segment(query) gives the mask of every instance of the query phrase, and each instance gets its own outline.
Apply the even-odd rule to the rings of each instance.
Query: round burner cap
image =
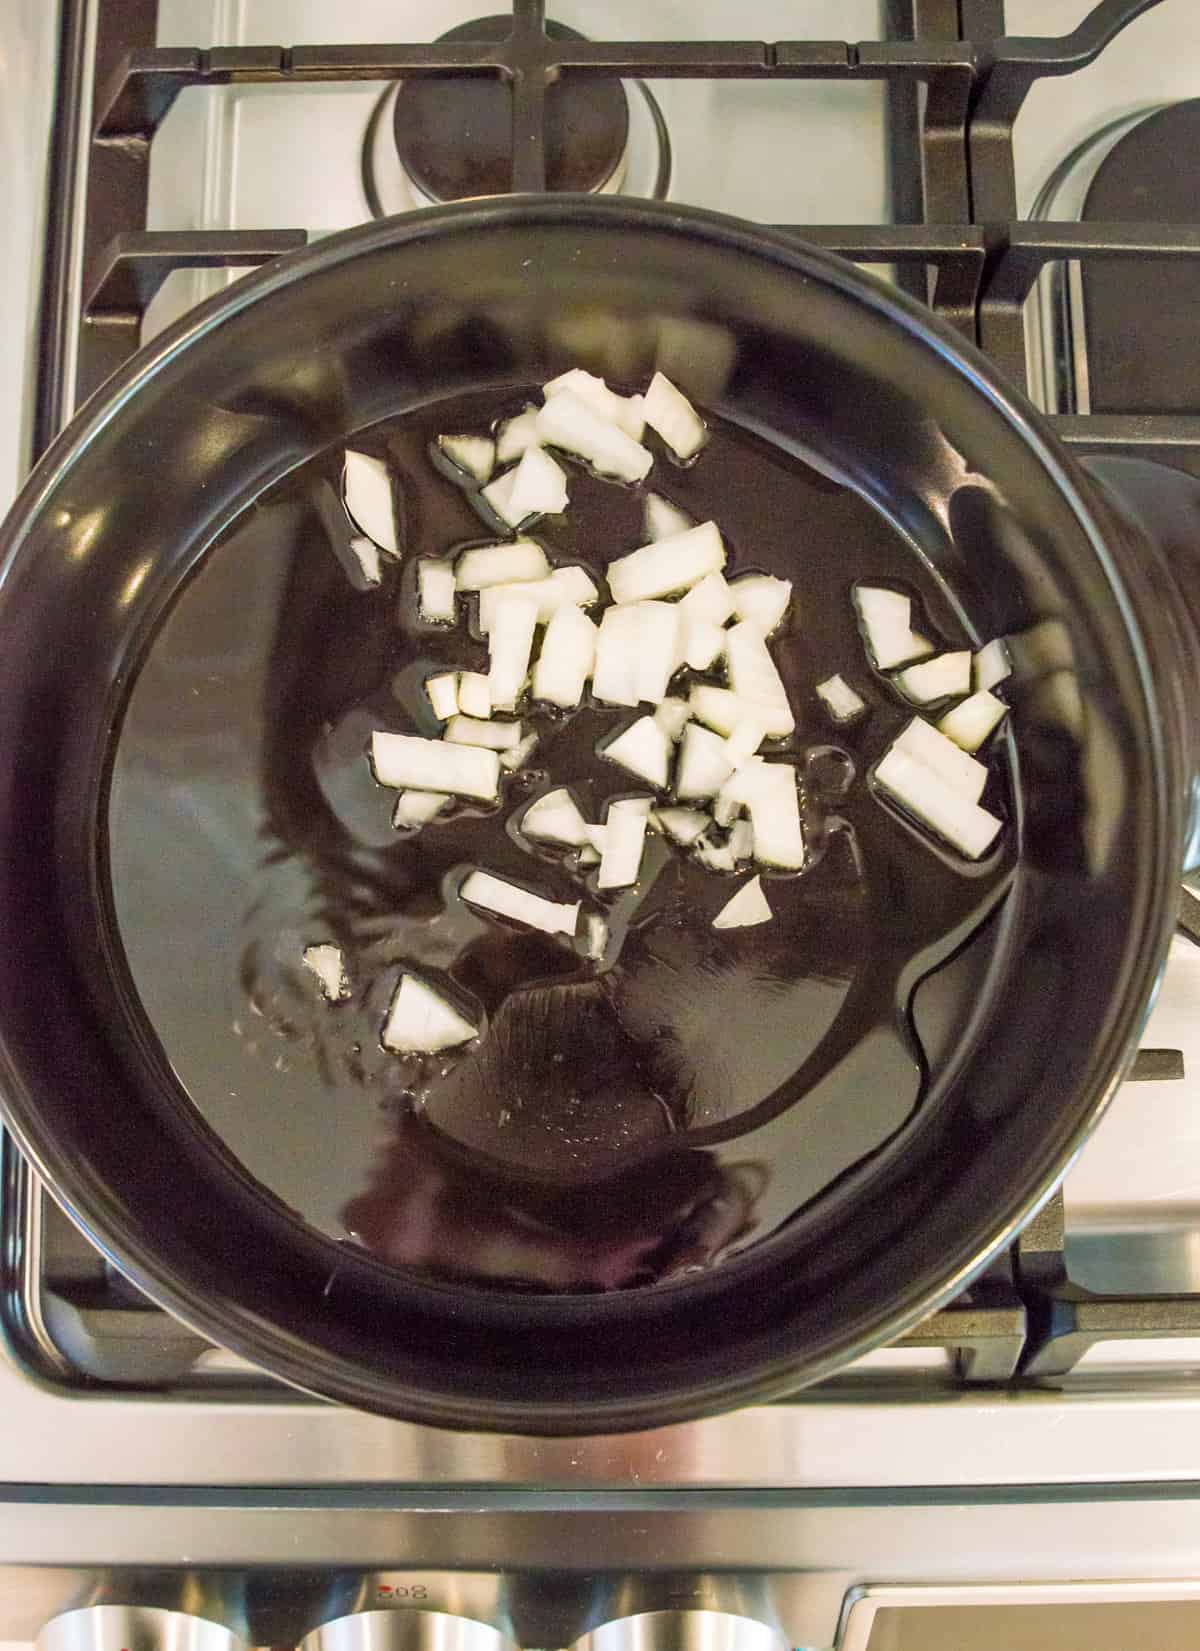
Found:
[[[402,81],[394,103],[394,134],[400,161],[413,184],[428,199],[436,202],[508,193],[511,189],[511,96],[508,86],[493,73],[470,75],[428,76]],[[546,185],[550,191],[598,192],[622,162],[628,136],[629,112],[625,93],[619,79],[574,75],[567,70],[545,91]],[[511,32],[511,14],[469,21],[439,37],[439,42],[499,42]],[[546,31],[553,40],[579,40],[586,37],[563,25],[547,21]]]

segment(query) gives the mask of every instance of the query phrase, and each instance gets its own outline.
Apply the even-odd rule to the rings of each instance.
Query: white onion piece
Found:
[[[374,774],[379,783],[389,788],[438,792],[490,801],[498,796],[499,764],[496,752],[485,748],[458,745],[440,740],[378,731],[372,732],[371,759]]]
[[[1008,712],[1008,706],[987,690],[981,690],[972,694],[956,706],[939,721],[938,730],[966,752],[976,752]]]
[[[318,980],[323,995],[330,1002],[340,1001],[350,996],[351,989],[341,949],[334,944],[314,944],[305,948],[302,955],[302,961]]]
[[[726,750],[735,769],[747,758],[755,754],[766,735],[766,724],[761,715],[752,709],[741,717],[726,740]]]
[[[846,723],[858,717],[866,709],[866,701],[845,680],[839,673],[816,685],[816,692],[836,723]]]
[[[734,615],[734,604],[732,587],[719,570],[714,570],[689,589],[679,602],[680,610],[689,624],[704,622],[722,626]]]
[[[461,591],[480,591],[492,586],[542,580],[548,577],[550,570],[544,551],[535,541],[519,539],[513,542],[478,546],[462,553],[455,566],[456,587]]]
[[[418,828],[428,823],[444,810],[451,799],[447,794],[410,790],[401,792],[397,799],[392,816],[392,826],[399,830]]]
[[[681,800],[706,799],[715,795],[734,771],[723,738],[693,722],[686,726],[681,737],[675,787],[676,794]]]
[[[752,624],[742,620],[727,632],[726,648],[730,684],[733,692],[763,718],[767,734],[773,737],[786,736],[793,731],[795,724],[784,685],[763,637]]]
[[[594,696],[605,703],[633,707],[639,702],[640,663],[639,659],[641,617],[636,606],[607,608],[603,614],[597,635],[593,684]]]
[[[443,998],[414,975],[403,973],[392,1000],[381,1036],[384,1047],[393,1052],[433,1054],[465,1043],[478,1035],[478,1029],[464,1018]]]
[[[642,396],[626,397],[612,391],[603,379],[576,367],[543,385],[543,394],[548,399],[564,391],[572,391],[584,401],[593,406],[599,415],[616,426],[635,441],[641,441],[645,423]]]
[[[690,846],[709,829],[713,822],[711,816],[704,812],[683,807],[667,807],[654,810],[653,819],[661,830],[682,846]]]
[[[668,684],[678,665],[678,645],[679,613],[676,605],[657,601],[646,601],[631,606],[638,615],[638,634],[637,699],[657,704],[667,697]]]
[[[578,607],[566,606],[554,613],[545,632],[534,671],[532,690],[534,698],[566,708],[579,706],[586,683],[595,666],[598,634],[597,626]]]
[[[705,621],[689,624],[679,626],[682,639],[682,662],[694,670],[703,671],[710,670],[724,652],[726,644],[726,632],[719,626]]]
[[[554,902],[485,871],[472,869],[460,889],[462,900],[546,933],[573,936],[578,922],[580,902],[569,904]]]
[[[649,799],[631,799],[611,802],[607,812],[604,844],[597,877],[597,887],[601,889],[631,886],[636,882],[639,874],[649,811]]]
[[[893,748],[901,750],[932,771],[948,786],[971,802],[978,802],[986,785],[989,771],[985,765],[963,750],[936,727],[919,717],[914,717],[894,742]]]
[[[477,672],[464,672],[459,675],[458,688],[458,707],[466,716],[487,720],[491,713],[491,703],[487,675]]]
[[[457,678],[455,673],[444,673],[428,678],[425,685],[427,695],[434,714],[440,721],[447,721],[455,716],[459,708]]]
[[[353,535],[349,541],[349,548],[356,558],[364,579],[368,585],[375,586],[382,582],[382,570],[379,549],[372,540],[364,535]]]
[[[453,622],[456,617],[456,592],[455,573],[452,565],[439,559],[421,559],[418,565],[418,596],[420,613],[425,620],[437,622]]]
[[[504,595],[517,591],[522,595],[537,602],[539,623],[546,623],[563,607],[587,607],[596,603],[599,594],[595,583],[582,567],[575,566],[554,569],[548,577],[517,584],[503,584],[490,586],[479,593],[479,627],[481,634],[486,635],[490,632],[495,605]]]
[[[394,556],[400,553],[391,478],[382,460],[370,455],[346,449],[343,482],[345,508],[354,525],[381,549]]]
[[[643,409],[645,420],[680,459],[686,460],[694,456],[704,443],[706,432],[705,424],[687,398],[660,372],[655,372],[644,398]]]
[[[607,948],[609,936],[609,926],[603,917],[595,913],[590,913],[586,918],[587,955],[590,960],[598,962],[602,959]]]
[[[791,764],[752,761],[738,770],[733,787],[723,791],[722,796],[733,794],[746,804],[753,830],[754,855],[761,863],[782,869],[800,869],[804,864],[805,844],[800,815],[795,771]]]
[[[973,685],[976,690],[989,690],[1010,676],[1012,671],[1012,666],[1005,641],[1001,638],[995,638],[976,653],[973,664]]]
[[[768,575],[748,574],[734,580],[729,587],[738,619],[753,625],[764,637],[773,633],[782,621],[792,597],[792,582]]]
[[[706,838],[698,839],[694,847],[695,858],[708,870],[719,872],[733,872],[736,868],[736,859],[730,842],[716,842]]]
[[[754,926],[771,920],[773,914],[762,888],[760,878],[756,875],[740,888],[725,905],[712,921],[712,928],[725,929]]]
[[[578,847],[589,844],[587,823],[567,788],[558,788],[535,800],[520,818],[520,830],[526,837]]]
[[[516,481],[516,471],[515,467],[495,478],[480,490],[479,496],[484,500],[494,515],[509,528],[516,529],[521,525],[522,518],[514,516],[511,506],[512,496]]]
[[[689,588],[725,565],[726,551],[716,523],[708,521],[675,536],[638,549],[608,565],[607,578],[615,602],[622,604],[664,597]]]
[[[643,530],[647,543],[678,535],[689,530],[694,524],[690,516],[666,498],[656,493],[651,492],[646,494],[643,505]]]
[[[437,444],[442,453],[455,465],[479,483],[487,483],[496,463],[496,443],[489,437],[464,434],[460,435],[441,435],[437,437]]]
[[[603,748],[601,754],[659,789],[665,789],[667,785],[672,751],[672,743],[669,736],[649,714],[638,719]]]
[[[678,740],[691,716],[691,710],[686,701],[676,697],[666,697],[659,703],[654,713],[654,719],[673,742]]]
[[[590,866],[598,864],[601,858],[600,851],[589,842],[581,848],[578,855],[578,862],[580,866]]]
[[[734,822],[729,834],[729,845],[736,861],[744,861],[754,857],[754,836],[752,824],[748,819],[739,819]]]
[[[489,636],[489,693],[493,709],[512,710],[524,691],[537,621],[537,603],[515,593],[502,598],[497,604]]]
[[[738,723],[753,712],[754,708],[743,701],[730,690],[697,683],[690,691],[688,703],[692,716],[717,732],[727,737],[732,734]]]
[[[990,847],[1002,825],[1001,820],[950,786],[934,771],[924,766],[907,752],[893,746],[875,768],[875,780],[882,790],[901,804],[939,836],[970,858],[977,859]]]
[[[949,697],[967,694],[970,690],[972,657],[968,649],[943,654],[899,672],[895,680],[903,693],[917,703],[926,704]]]
[[[539,441],[553,445],[587,460],[599,473],[630,482],[641,481],[653,465],[653,454],[613,423],[600,415],[593,406],[571,390],[564,390],[551,397],[537,414],[536,427]]]
[[[539,737],[536,731],[529,733],[517,744],[500,752],[501,767],[508,771],[515,771],[524,765],[537,746]]]
[[[450,720],[443,737],[453,743],[483,747],[498,751],[506,751],[521,743],[521,722],[481,720],[462,715],[456,715]]]
[[[588,843],[596,852],[598,857],[603,852],[607,838],[607,827],[603,824],[595,824],[587,823],[586,828]]]
[[[501,464],[508,464],[522,457],[528,449],[539,444],[536,426],[538,409],[530,405],[520,414],[502,423],[497,432],[496,441],[496,461]]]
[[[549,454],[538,447],[529,447],[516,468],[508,508],[510,521],[523,521],[533,515],[564,513],[568,504],[567,478],[565,473]]]
[[[932,644],[911,629],[911,599],[906,595],[881,587],[859,585],[854,588],[853,597],[872,661],[879,670],[889,670],[932,652]]]

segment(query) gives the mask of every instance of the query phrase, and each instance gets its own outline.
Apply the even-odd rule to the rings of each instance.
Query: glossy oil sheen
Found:
[[[120,728],[110,788],[110,871],[116,919],[138,997],[184,1090],[250,1173],[321,1232],[358,1241],[393,1263],[437,1275],[550,1291],[606,1290],[651,1282],[711,1263],[770,1232],[896,1133],[954,1065],[1000,926],[989,921],[1011,880],[1014,830],[980,867],[942,850],[871,791],[869,770],[912,713],[896,689],[868,667],[849,596],[855,580],[886,580],[914,593],[917,627],[948,647],[969,643],[952,598],[903,534],[857,494],[758,437],[715,419],[700,461],[685,469],[660,456],[648,483],[698,519],[717,519],[730,549],[729,575],[758,569],[792,579],[795,597],[772,645],[799,723],[786,749],[800,767],[810,863],[801,875],[764,877],[774,921],[752,930],[714,932],[710,920],[746,877],[712,873],[651,838],[637,890],[598,893],[564,854],[526,842],[513,827],[521,806],[552,785],[570,784],[590,819],[637,784],[596,753],[597,741],[633,715],[603,707],[534,718],[542,741],[523,771],[505,778],[499,809],[461,806],[416,834],[397,834],[390,821],[394,795],[375,784],[364,755],[373,727],[436,734],[422,684],[439,669],[486,669],[486,648],[462,623],[452,632],[422,623],[415,602],[415,558],[489,535],[468,495],[429,462],[437,432],[484,428],[501,409],[492,396],[458,398],[364,433],[354,444],[386,457],[396,480],[409,556],[372,591],[356,579],[339,495],[340,447],[310,462],[236,518],[177,599],[149,645]],[[454,892],[471,863],[604,915],[620,947],[601,970],[587,960],[585,943],[530,934],[469,911]],[[641,542],[642,491],[605,483],[570,464],[571,511],[534,529],[554,563],[603,567]],[[478,1045],[434,1059],[386,1054],[378,1036],[401,966],[414,966],[483,1030]],[[342,946],[355,993],[330,1007],[299,960],[305,945],[331,939]],[[814,688],[836,670],[863,691],[870,710],[849,728],[832,726]],[[1011,813],[1003,740],[985,803]]]

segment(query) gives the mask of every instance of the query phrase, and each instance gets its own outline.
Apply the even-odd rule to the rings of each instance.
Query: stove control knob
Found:
[[[337,1618],[310,1632],[301,1642],[300,1651],[517,1651],[515,1643],[496,1629],[482,1622],[449,1613],[408,1607],[359,1612]]]
[[[754,1618],[708,1609],[679,1609],[645,1612],[608,1621],[576,1640],[570,1651],[791,1651],[790,1642],[777,1630]]]
[[[188,1613],[161,1608],[103,1604],[84,1607],[56,1616],[43,1627],[36,1640],[36,1651],[246,1651],[241,1640],[223,1625]]]

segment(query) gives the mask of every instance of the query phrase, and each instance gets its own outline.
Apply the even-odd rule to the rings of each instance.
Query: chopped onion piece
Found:
[[[653,464],[652,453],[614,424],[599,414],[593,405],[571,390],[563,390],[551,397],[537,414],[536,429],[540,441],[556,446],[585,459],[600,473],[631,482],[643,480]]]
[[[915,702],[924,704],[950,697],[969,693],[971,677],[971,654],[967,649],[940,655],[923,663],[908,668],[898,673],[896,681],[902,692]]]
[[[459,708],[457,680],[455,673],[444,673],[428,678],[425,685],[427,695],[434,714],[439,720],[446,721],[455,716]]]
[[[641,441],[645,423],[642,396],[625,397],[611,390],[602,378],[593,375],[582,369],[576,368],[563,373],[543,386],[543,394],[548,399],[564,391],[572,391],[594,408],[599,415],[622,430],[635,441]]]
[[[688,589],[725,564],[726,550],[715,522],[707,521],[678,535],[638,549],[608,565],[607,578],[614,600],[620,604],[664,597]]]
[[[643,530],[647,543],[678,535],[689,530],[694,525],[691,518],[677,506],[659,494],[651,492],[646,494],[643,505]]]
[[[529,447],[516,468],[508,509],[510,521],[522,521],[531,515],[557,514],[567,510],[568,498],[566,474],[548,453],[538,447]]]
[[[595,667],[598,633],[596,625],[578,607],[564,606],[554,613],[545,632],[533,677],[533,697],[566,708],[572,708],[580,703],[587,680]]]
[[[694,846],[696,859],[709,870],[720,872],[733,872],[736,868],[736,859],[730,842],[718,843],[706,838],[698,839]]]
[[[463,434],[463,435],[438,435],[437,446],[452,463],[479,483],[487,483],[492,473],[496,460],[496,444],[490,437]]]
[[[941,776],[923,765],[909,753],[894,745],[875,768],[875,780],[880,788],[968,858],[977,859],[990,847],[1002,825],[1001,820],[944,782]]]
[[[983,646],[975,655],[973,666],[973,685],[976,690],[989,690],[1011,675],[1012,666],[1005,640],[997,638]]]
[[[600,851],[589,842],[581,848],[578,855],[578,862],[580,866],[589,866],[598,864],[601,858]]]
[[[846,723],[858,717],[866,709],[866,701],[845,680],[839,673],[816,685],[816,691],[836,723]]]
[[[704,621],[691,624],[680,624],[683,663],[698,671],[708,671],[725,651],[726,633],[721,626]]]
[[[549,574],[549,565],[542,547],[532,540],[517,540],[511,543],[491,544],[468,549],[459,556],[455,569],[457,588],[461,591],[479,591],[492,586],[544,580]]]
[[[499,751],[509,750],[521,742],[521,722],[495,721],[481,720],[462,715],[456,715],[450,720],[443,738],[454,743],[484,747]]]
[[[513,491],[516,483],[516,468],[514,467],[494,479],[481,489],[479,495],[486,503],[494,516],[510,528],[515,529],[521,525],[522,518],[514,515],[511,505]]]
[[[535,602],[515,593],[502,598],[497,604],[489,637],[490,666],[488,675],[489,693],[494,710],[512,710],[523,692],[527,678],[538,609]]]
[[[599,594],[595,583],[582,567],[571,566],[556,569],[547,577],[517,584],[502,584],[490,586],[479,593],[479,627],[481,634],[486,635],[490,632],[495,605],[504,595],[517,591],[522,595],[537,602],[539,623],[546,623],[563,607],[588,607],[596,602]]]
[[[418,828],[428,823],[440,813],[451,800],[447,794],[410,790],[399,793],[392,816],[392,826],[398,830]]]
[[[675,787],[677,796],[682,800],[710,798],[717,793],[733,771],[724,740],[711,731],[693,722],[686,726],[681,737]]]
[[[572,847],[579,847],[589,844],[587,824],[568,790],[560,787],[535,800],[526,810],[521,818],[519,828],[524,835],[535,839],[560,843]]]
[[[487,719],[491,713],[491,703],[487,675],[477,672],[462,672],[458,682],[458,699],[459,709],[465,714],[474,718]]]
[[[800,869],[804,863],[805,847],[794,768],[789,764],[752,761],[739,769],[731,786],[723,789],[722,796],[743,802],[748,809],[753,830],[754,856],[762,863],[782,869]]]
[[[496,440],[496,460],[501,464],[508,464],[522,457],[526,451],[539,444],[536,426],[538,408],[529,405],[521,414],[507,420],[498,428]]]
[[[763,719],[767,734],[773,737],[786,736],[793,731],[795,724],[784,685],[763,637],[752,624],[742,620],[727,632],[726,647],[730,685],[735,694],[750,705]]]
[[[732,588],[720,570],[714,570],[699,581],[681,598],[679,606],[688,624],[703,622],[723,626],[734,614],[734,602]]]
[[[682,461],[692,458],[704,443],[706,432],[705,424],[687,398],[660,372],[656,372],[645,395],[643,408],[645,420]]]
[[[690,846],[709,829],[713,822],[711,816],[701,811],[682,807],[667,807],[654,810],[653,819],[665,833],[682,846]]]
[[[932,646],[911,629],[911,599],[906,595],[881,587],[859,585],[854,588],[853,597],[872,662],[880,671],[895,668],[932,651]]]
[[[654,719],[673,742],[678,740],[691,716],[691,710],[687,702],[679,698],[667,697],[659,703],[654,713]]]
[[[961,702],[942,718],[938,724],[938,730],[966,752],[976,751],[1008,712],[1008,706],[988,690],[979,690]]]
[[[639,617],[638,632],[637,700],[657,704],[667,697],[668,684],[678,665],[678,644],[679,614],[677,605],[658,601],[648,601],[631,605]]]
[[[660,727],[652,716],[647,715],[639,718],[601,750],[601,754],[659,789],[665,789],[668,782],[672,745],[669,735]]]
[[[729,587],[738,619],[753,625],[764,637],[770,635],[780,624],[787,610],[792,594],[792,582],[772,576],[749,574],[736,579]]]
[[[463,1017],[443,998],[417,977],[406,972],[401,977],[391,1003],[381,1037],[384,1047],[393,1052],[433,1054],[465,1043],[478,1035],[478,1029]]]
[[[766,735],[765,720],[752,708],[737,723],[726,741],[726,750],[735,768],[746,758],[756,753]]]
[[[538,734],[534,731],[527,734],[518,744],[500,752],[500,764],[506,771],[514,771],[521,768],[538,745]]]
[[[605,825],[587,823],[586,830],[589,845],[596,851],[598,857],[603,851],[607,838],[607,829]]]
[[[422,617],[429,621],[442,622],[453,622],[456,617],[456,588],[454,568],[449,563],[436,559],[421,559],[418,565],[418,587],[419,607]]]
[[[343,482],[345,508],[354,525],[381,549],[393,555],[399,555],[398,533],[391,479],[384,462],[374,456],[346,449]]]
[[[937,774],[944,783],[970,801],[977,802],[982,794],[988,778],[988,769],[984,764],[968,754],[937,728],[919,717],[914,717],[894,742],[894,748],[900,749]]]
[[[771,920],[773,914],[762,888],[760,877],[756,875],[741,887],[724,906],[712,921],[712,927],[716,929],[728,929],[758,925]]]
[[[573,936],[578,922],[580,902],[569,904],[554,902],[485,871],[471,870],[460,890],[462,900],[546,933]]]
[[[598,962],[602,959],[607,948],[609,936],[609,926],[603,917],[595,913],[591,913],[586,917],[587,953],[590,960]]]
[[[607,703],[631,707],[639,703],[641,617],[636,606],[607,608],[603,614],[597,635],[593,687],[596,698]]]
[[[350,538],[349,547],[358,562],[363,577],[368,585],[375,586],[381,583],[382,577],[379,549],[372,540],[364,535],[355,535]]]
[[[753,826],[749,820],[740,819],[735,821],[730,831],[729,845],[736,861],[748,860],[754,856],[754,839]]]
[[[699,683],[691,689],[688,702],[692,716],[726,737],[732,734],[738,724],[756,709],[745,703],[730,690]]]
[[[333,944],[314,944],[305,948],[302,955],[303,964],[317,977],[323,995],[331,1003],[350,997],[351,987],[345,968],[341,949]]]
[[[372,733],[371,759],[375,777],[381,785],[400,790],[410,789],[460,795],[490,802],[498,796],[499,764],[495,751],[411,735],[376,731]]]
[[[606,819],[605,838],[597,879],[597,887],[601,889],[630,886],[636,882],[639,874],[649,811],[649,799],[630,799],[610,803]]]

